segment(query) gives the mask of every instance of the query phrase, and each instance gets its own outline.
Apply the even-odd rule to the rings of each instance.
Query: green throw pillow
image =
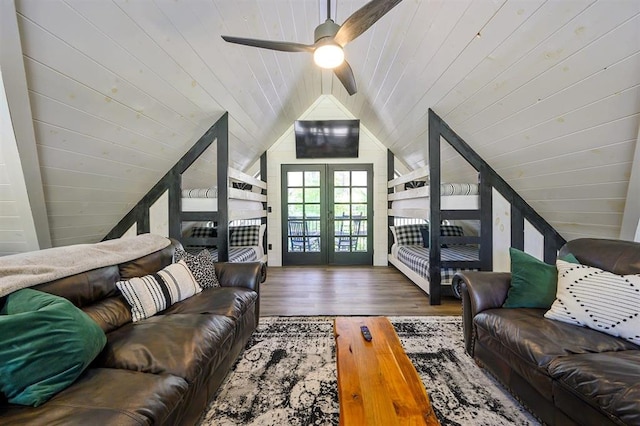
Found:
[[[12,404],[39,406],[75,381],[106,344],[106,336],[97,323],[66,299],[58,296],[30,289],[23,289],[10,294],[0,310],[0,390]]]
[[[555,265],[550,265],[524,252],[510,247],[511,267],[511,285],[508,292],[507,298],[503,305],[504,308],[544,308],[548,309],[554,302],[557,288],[557,277],[558,273]],[[568,254],[561,259],[571,263],[579,263],[573,254]]]

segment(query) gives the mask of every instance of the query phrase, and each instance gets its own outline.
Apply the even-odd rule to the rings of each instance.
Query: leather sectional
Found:
[[[155,273],[173,262],[174,249],[181,244],[173,240],[166,248],[129,262],[108,266],[38,285],[32,288],[64,297],[87,313],[106,333],[107,343],[101,353],[73,384],[38,407],[18,406],[0,400],[0,424],[50,425],[54,424],[103,425],[178,425],[195,424],[255,330],[259,317],[259,284],[266,277],[263,263],[215,263],[215,270],[221,286],[204,290],[194,296],[173,305],[164,311],[139,322],[132,322],[130,308],[115,284],[119,280]]]
[[[545,309],[523,308],[502,308],[512,279],[510,273],[484,272],[463,272],[456,277],[453,285],[460,285],[463,299],[463,322],[466,351],[500,381],[542,421],[550,425],[640,425],[640,347],[631,342],[591,329],[544,318]],[[597,239],[578,239],[569,242],[560,250],[559,257],[572,253],[581,264],[592,266],[621,275],[640,274],[640,244],[624,241]]]

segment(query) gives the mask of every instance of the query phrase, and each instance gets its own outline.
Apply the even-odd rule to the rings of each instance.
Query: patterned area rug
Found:
[[[335,359],[335,342],[333,336],[333,317],[269,317],[261,318],[259,327],[200,421],[200,426],[263,425],[337,425],[339,416]],[[434,410],[442,425],[539,425],[537,421],[525,410],[491,377],[480,369],[464,351],[461,321],[459,317],[390,317],[405,350],[415,366],[431,399]]]

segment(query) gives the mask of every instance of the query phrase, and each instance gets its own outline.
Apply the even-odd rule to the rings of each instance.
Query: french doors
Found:
[[[371,265],[373,261],[373,219],[372,197],[373,189],[373,168],[371,164],[297,164],[295,165],[282,165],[282,231],[283,265]]]

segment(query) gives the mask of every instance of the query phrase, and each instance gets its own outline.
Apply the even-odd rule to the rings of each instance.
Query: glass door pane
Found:
[[[283,265],[348,264],[373,264],[373,257],[371,224],[373,215],[372,202],[373,169],[371,164],[317,165],[300,165],[282,165],[282,229]]]
[[[330,204],[333,210],[333,223],[329,254],[329,264],[372,264],[373,259],[372,240],[370,223],[372,222],[372,188],[373,178],[371,165],[362,164],[358,165],[352,164],[348,165],[329,165]]]
[[[319,264],[324,262],[326,254],[322,252],[323,248],[322,224],[323,218],[321,214],[323,201],[324,190],[322,186],[324,171],[324,165],[312,166],[283,165],[283,213],[283,244],[283,264]]]

